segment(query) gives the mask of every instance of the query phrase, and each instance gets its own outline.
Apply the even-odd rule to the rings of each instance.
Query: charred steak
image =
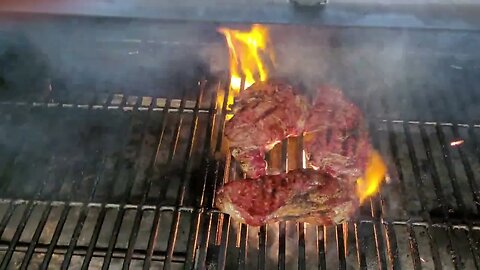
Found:
[[[294,93],[294,89],[290,86],[286,84],[275,82],[257,82],[244,91],[240,92],[233,109],[234,115],[226,124],[224,133],[228,141],[233,156],[240,164],[247,177],[256,178],[266,174],[266,163],[264,159],[265,152],[271,149],[276,144],[282,140],[290,136],[298,136],[302,134],[309,111],[309,106],[303,97]]]

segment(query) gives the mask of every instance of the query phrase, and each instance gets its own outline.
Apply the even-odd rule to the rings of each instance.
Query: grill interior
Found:
[[[478,79],[480,70],[467,49],[450,53],[449,48],[475,40],[476,36],[447,32],[403,32],[418,49],[404,55],[405,72],[398,75],[398,80],[385,80],[385,74],[365,71],[385,67],[362,58],[332,59],[342,72],[325,71],[332,82],[338,82],[344,90],[367,114],[373,143],[386,159],[391,176],[378,195],[364,204],[350,222],[329,227],[283,222],[257,228],[238,224],[213,208],[215,190],[221,183],[240,176],[238,165],[225,154],[226,145],[222,135],[225,118],[229,112],[225,105],[228,86],[226,75],[190,74],[194,79],[158,91],[109,89],[105,91],[91,88],[87,83],[66,85],[55,78],[40,81],[46,86],[34,91],[1,93],[0,112],[0,240],[1,268],[91,268],[116,269],[122,267],[180,269],[204,268],[215,269],[333,269],[391,269],[474,269],[480,267],[480,191],[478,182],[480,169],[480,136]],[[349,50],[348,40],[357,40],[356,46],[383,47],[381,40],[399,35],[393,30],[378,30],[326,29],[341,32],[328,40],[330,47],[341,55]],[[268,155],[269,167],[278,170],[288,170],[303,166],[299,140],[289,139],[274,148]],[[426,36],[426,45],[445,39],[459,41],[432,52],[422,52],[417,36]],[[142,42],[136,47],[126,40],[114,46],[127,46],[126,52],[159,48],[157,43],[149,47]],[[411,67],[428,65],[432,69],[427,77]],[[368,38],[380,36],[362,45],[358,30]],[[305,35],[315,40],[315,32],[304,28]],[[367,82],[369,74],[379,83],[373,86]],[[177,49],[181,43],[160,46]],[[462,144],[453,147],[450,142],[463,140]],[[178,78],[170,74],[167,78],[175,82]],[[107,45],[106,51],[118,53]]]

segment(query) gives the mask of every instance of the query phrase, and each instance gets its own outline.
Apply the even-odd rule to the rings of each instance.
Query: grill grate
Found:
[[[371,118],[370,125],[373,142],[382,153],[390,167],[393,181],[360,209],[358,215],[350,222],[330,227],[284,222],[256,228],[238,224],[213,208],[215,189],[226,180],[241,176],[237,164],[224,156],[225,143],[222,139],[224,120],[228,112],[225,101],[222,105],[217,104],[217,95],[226,85],[200,82],[196,98],[187,97],[188,90],[181,99],[162,99],[116,95],[102,98],[95,97],[84,105],[54,102],[48,97],[43,102],[2,102],[0,129],[5,131],[4,140],[12,144],[1,148],[0,163],[0,235],[1,268],[121,268],[177,268],[304,269],[359,268],[363,269],[440,268],[474,269],[480,267],[480,192],[479,187],[480,149],[478,143],[480,132],[479,125]],[[268,156],[270,168],[285,170],[305,166],[299,150],[303,147],[301,140],[289,139],[273,149]],[[466,142],[458,146],[451,146],[450,142],[461,139]],[[372,106],[366,106],[366,113],[372,115]]]

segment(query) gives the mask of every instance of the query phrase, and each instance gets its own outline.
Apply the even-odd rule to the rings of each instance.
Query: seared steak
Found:
[[[312,169],[300,169],[277,175],[266,175],[256,179],[243,179],[235,180],[224,185],[217,194],[217,207],[237,221],[255,226],[282,220],[291,220],[316,224],[324,224],[339,223],[349,218],[358,206],[358,200],[355,194],[355,185],[351,183],[346,183],[328,174]]]
[[[302,135],[309,110],[308,104],[303,97],[294,93],[294,89],[290,85],[274,82],[257,82],[244,91],[240,92],[233,109],[235,115],[226,123],[225,130],[225,135],[228,140],[233,155],[236,160],[240,162],[243,171],[246,173],[247,177],[256,178],[266,173],[266,163],[264,160],[264,154],[280,141],[290,136]]]
[[[328,87],[319,88],[317,100],[310,106],[300,97],[294,94],[292,88],[282,84],[258,83],[242,93],[237,108],[232,119],[227,123],[226,135],[231,144],[233,156],[241,162],[243,170],[247,173],[248,179],[240,179],[229,182],[219,189],[216,203],[218,208],[241,222],[251,225],[260,225],[270,222],[282,220],[292,220],[317,224],[339,223],[349,218],[356,209],[359,203],[356,180],[364,175],[369,155],[373,152],[361,110],[346,98],[340,90]],[[297,136],[305,133],[304,145],[308,158],[310,169],[299,169],[276,175],[266,175],[264,155],[274,144],[289,136]]]
[[[362,175],[365,168],[368,155],[371,146],[369,141],[369,137],[361,110],[354,104],[346,98],[340,90],[329,87],[323,87],[318,90],[318,96],[313,105],[305,127],[304,147],[306,152],[309,164],[315,168],[328,173],[334,176],[343,177],[354,177],[355,180]]]

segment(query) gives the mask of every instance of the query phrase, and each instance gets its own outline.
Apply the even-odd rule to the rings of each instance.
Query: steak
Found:
[[[307,105],[304,100],[295,94],[292,88],[283,84],[259,83],[247,93],[242,91],[238,109],[226,127],[226,135],[231,143],[232,154],[242,165],[242,169],[246,172],[248,179],[241,179],[230,181],[218,190],[216,205],[220,210],[231,215],[234,219],[247,224],[256,226],[282,220],[291,220],[323,225],[343,222],[353,214],[359,205],[359,199],[357,195],[357,180],[365,174],[368,157],[375,152],[369,141],[369,136],[361,110],[344,96],[340,90],[330,87],[322,87],[318,90],[316,99],[312,105]],[[298,136],[304,134],[304,146],[311,168],[294,170],[276,175],[266,175],[266,163],[264,159],[265,152],[271,149],[272,145],[290,136]]]
[[[273,148],[273,146],[282,140],[290,136],[300,136],[303,132],[310,108],[304,97],[296,94],[294,89],[289,85],[277,82],[257,82],[245,90],[240,93],[233,108],[234,115],[225,125],[225,135],[228,140],[233,157],[240,163],[242,170],[246,173],[247,177],[256,178],[266,174],[267,165],[264,159],[265,152]]]
[[[217,194],[216,204],[221,211],[230,215],[233,219],[254,226],[259,226],[270,222],[291,220],[301,222],[323,225],[342,222],[349,218],[358,206],[358,200],[355,194],[355,185],[351,183],[346,183],[326,173],[312,169],[297,169],[286,173],[275,175],[264,175],[257,179],[240,179],[229,182],[222,187]]]
[[[363,173],[371,146],[362,111],[357,106],[347,99],[339,89],[328,87],[321,87],[318,91],[316,100],[313,104],[305,128],[304,146],[309,165],[322,171],[329,173],[333,176],[359,178]]]

